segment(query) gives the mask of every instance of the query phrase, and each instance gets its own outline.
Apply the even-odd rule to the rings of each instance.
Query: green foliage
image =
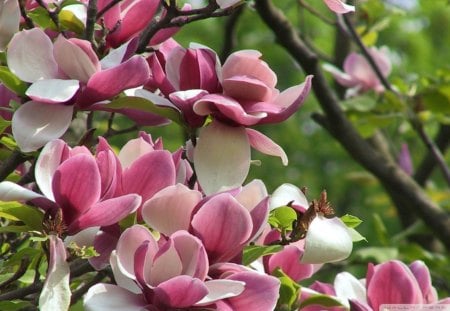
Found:
[[[297,219],[297,215],[294,209],[290,207],[286,206],[282,206],[275,209],[270,212],[269,219],[269,223],[272,227],[277,228],[283,230],[292,230],[292,223]]]
[[[280,287],[280,295],[278,299],[277,306],[277,310],[293,310],[294,305],[296,305],[298,295],[300,294],[301,286],[299,285],[279,269],[276,269],[272,274],[279,279],[281,284]]]
[[[267,246],[255,245],[250,245],[246,247],[245,246],[243,253],[242,262],[245,266],[250,264],[259,258],[268,255],[281,251],[284,248],[280,245],[271,245]]]
[[[8,88],[15,93],[20,96],[24,96],[25,92],[28,87],[28,85],[24,82],[23,82],[9,70],[9,68],[5,66],[0,66],[0,81]]]

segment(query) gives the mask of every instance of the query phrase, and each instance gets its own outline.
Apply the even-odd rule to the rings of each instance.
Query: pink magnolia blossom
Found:
[[[410,152],[409,151],[408,144],[405,143],[401,145],[401,149],[399,155],[398,153],[397,161],[399,165],[404,171],[406,173],[409,175],[412,175],[414,170]]]
[[[93,49],[88,41],[77,39],[66,39],[62,36],[58,37],[53,44],[50,39],[40,28],[17,32],[9,44],[7,57],[9,68],[22,80],[31,84],[25,94],[32,99],[23,105],[13,114],[12,127],[13,134],[21,150],[25,152],[33,151],[41,147],[50,140],[60,137],[70,125],[75,106],[80,109],[87,109],[94,103],[112,98],[126,89],[143,85],[149,76],[149,68],[143,57],[135,55],[127,59],[121,59],[113,66],[109,63],[109,68],[103,68]]]
[[[20,12],[18,0],[5,0],[0,2],[0,51],[4,51],[8,43],[15,33],[19,31],[20,17]]]
[[[369,63],[363,55],[355,53],[350,53],[346,58],[343,66],[344,72],[329,64],[324,65],[324,69],[328,71],[332,74],[339,84],[349,88],[346,95],[348,97],[371,90],[380,93],[384,91],[384,87]],[[391,70],[391,63],[388,57],[388,51],[385,47],[378,49],[373,47],[368,50],[384,77],[388,76]]]
[[[220,79],[223,87],[223,93],[208,94],[195,103],[193,109],[198,115],[211,115],[216,119],[228,124],[248,126],[252,125],[270,123],[278,123],[285,120],[295,113],[304,101],[310,90],[312,76],[307,76],[304,83],[290,88],[280,93],[275,87],[277,80],[276,75],[265,62],[260,59],[261,53],[254,50],[243,50],[231,54],[224,63]]]
[[[107,306],[111,310],[139,310],[150,306],[152,310],[185,309],[192,307],[213,305],[216,301],[240,295],[247,285],[243,281],[230,279],[211,280],[207,277],[209,264],[207,254],[200,240],[183,230],[172,233],[167,239],[162,238],[158,243],[149,230],[141,225],[136,225],[124,231],[119,240],[116,251],[111,258],[111,264],[118,286],[107,284],[98,284],[91,287],[84,299],[85,310],[103,310]]]
[[[338,14],[343,14],[356,11],[355,10],[355,7],[351,5],[346,4],[345,1],[346,0],[324,0],[325,4],[327,5],[329,9]]]
[[[56,140],[47,144],[42,151],[37,161],[35,173],[37,183],[43,195],[34,192],[10,182],[0,182],[0,199],[7,201],[21,200],[28,201],[32,200],[35,204],[54,216],[59,208],[62,213],[62,219],[69,235],[73,235],[87,228],[94,227],[108,226],[116,223],[137,209],[141,202],[141,197],[135,193],[113,197],[107,190],[115,181],[116,169],[113,154],[107,152],[98,158],[94,157],[86,147],[79,147],[71,149],[62,141]]]
[[[220,193],[203,198],[199,191],[191,190],[185,186],[180,184],[163,189],[145,203],[142,212],[144,221],[152,228],[167,236],[178,230],[187,230],[192,234],[200,238],[207,251],[211,263],[225,262],[241,255],[244,246],[257,237],[260,233],[268,217],[268,196],[264,185],[260,180],[255,180],[243,187],[229,192]],[[166,216],[170,214],[170,219]]]

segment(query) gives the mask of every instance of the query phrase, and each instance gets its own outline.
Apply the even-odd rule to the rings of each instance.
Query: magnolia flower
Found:
[[[200,240],[183,230],[174,232],[166,239],[156,240],[148,229],[140,225],[135,225],[124,231],[119,240],[116,251],[111,258],[111,266],[118,286],[109,284],[97,284],[90,288],[84,299],[85,310],[125,310],[141,310],[149,307],[153,310],[186,309],[197,306],[213,306],[216,301],[240,295],[248,285],[241,280],[227,279],[211,280],[207,278],[208,268],[208,256]]]
[[[15,33],[19,31],[20,17],[20,12],[18,0],[5,0],[0,2],[0,52],[5,50],[8,43]]]
[[[4,201],[32,201],[36,205],[44,209],[54,217],[58,210],[61,210],[63,224],[68,234],[73,235],[85,229],[93,227],[109,226],[116,223],[137,209],[141,202],[141,197],[136,194],[130,194],[114,197],[107,191],[112,185],[116,171],[115,160],[112,154],[107,152],[98,158],[94,157],[86,147],[79,147],[71,149],[62,141],[56,140],[47,144],[42,151],[37,161],[35,170],[36,182],[43,194],[36,193],[11,182],[0,182],[0,199]]]
[[[105,100],[117,95],[124,90],[142,85],[147,80],[149,73],[149,68],[143,57],[136,55],[126,59],[121,59],[112,66],[108,63],[109,68],[103,68],[89,42],[84,40],[76,39],[65,39],[61,34],[53,44],[47,35],[39,28],[35,28],[16,33],[9,44],[7,58],[10,70],[22,80],[31,83],[25,94],[32,99],[22,105],[14,114],[12,121],[12,127],[13,135],[22,151],[26,152],[33,151],[41,147],[50,140],[60,137],[66,131],[70,124],[75,106],[81,109],[87,109],[94,103]]]
[[[344,14],[349,12],[353,12],[355,11],[355,7],[351,5],[346,4],[345,1],[341,0],[324,0],[325,4],[327,5],[329,9],[338,14]]]
[[[220,79],[223,87],[223,93],[207,94],[194,104],[193,109],[198,115],[210,115],[224,123],[232,125],[241,125],[246,126],[269,123],[279,123],[290,117],[300,106],[304,101],[310,90],[312,76],[307,76],[304,83],[290,88],[280,93],[275,87],[278,78],[265,62],[260,59],[261,53],[254,50],[243,50],[231,54],[224,63]]]
[[[375,72],[369,63],[363,55],[355,53],[350,53],[346,58],[343,66],[344,72],[329,64],[324,64],[324,69],[328,71],[332,74],[339,84],[349,88],[345,96],[348,97],[371,90],[380,93],[384,91],[384,87],[378,78]],[[387,77],[391,70],[391,63],[388,57],[388,50],[384,47],[379,49],[372,47],[369,52],[380,70],[383,76]]]
[[[259,235],[268,217],[268,196],[264,185],[260,180],[255,180],[243,187],[229,192],[220,193],[202,199],[202,195],[199,191],[191,190],[185,186],[180,184],[168,187],[160,191],[144,204],[142,214],[144,221],[150,226],[159,232],[167,236],[178,230],[187,230],[201,240],[208,253],[210,263],[229,261],[240,254],[245,246]],[[166,215],[171,215],[170,219]]]
[[[413,165],[410,152],[409,151],[408,144],[405,143],[401,145],[401,149],[400,152],[397,157],[397,161],[399,165],[404,171],[406,173],[411,176],[413,173]]]

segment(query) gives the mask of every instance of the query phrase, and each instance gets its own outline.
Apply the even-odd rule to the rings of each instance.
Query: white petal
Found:
[[[20,149],[24,152],[29,152],[37,150],[51,140],[58,138],[64,134],[70,125],[73,112],[73,106],[56,104],[47,104],[31,101],[21,106],[14,114],[12,120],[12,133]]]
[[[42,195],[36,193],[12,182],[8,181],[3,181],[5,182],[0,182],[0,201],[26,201],[42,197]]]
[[[196,305],[203,305],[211,303],[219,300],[237,296],[243,292],[245,288],[245,282],[230,280],[222,279],[220,280],[213,280],[205,282],[205,285],[208,289],[208,293],[203,299],[199,301]]]
[[[124,270],[120,268],[120,264],[119,264],[117,255],[115,250],[111,253],[110,260],[110,265],[113,272],[114,278],[117,284],[121,287],[128,290],[129,291],[134,293],[137,294],[142,293],[140,289],[132,278],[128,277],[128,275],[123,273]]]
[[[85,246],[88,247],[93,246],[93,245],[96,235],[100,229],[100,227],[96,226],[98,227],[91,227],[83,230],[74,235],[70,236],[67,236],[64,240],[64,244],[69,247],[71,243],[75,243],[76,245],[81,247]]]
[[[35,178],[38,186],[42,193],[49,199],[54,201],[54,197],[52,187],[52,181],[53,175],[56,170],[61,163],[64,150],[67,146],[65,142],[58,139],[59,140],[54,140],[46,144],[42,150],[36,162],[35,174]]]
[[[138,295],[128,291],[118,286],[110,284],[104,284],[100,283],[91,287],[85,296],[83,301],[85,310],[88,311],[121,311],[125,310],[130,311],[140,311],[145,310],[146,303],[142,295]]]
[[[351,274],[347,272],[342,272],[337,274],[334,281],[334,285],[335,291],[337,296],[341,298],[351,299],[355,299],[361,302],[367,303],[365,285],[359,280]]]
[[[340,219],[336,217],[330,219],[317,215],[311,223],[306,234],[305,245],[305,250],[300,262],[305,263],[313,263],[317,264],[322,263],[334,262],[342,260],[348,257],[351,253],[353,244],[351,235],[349,233],[346,226]]]
[[[75,95],[79,88],[79,81],[75,80],[49,79],[39,80],[33,83],[26,91],[26,95],[36,101],[40,101],[48,103],[60,103],[65,102],[72,98]]]
[[[7,60],[10,70],[22,80],[28,82],[33,82],[42,79],[58,78],[58,67],[53,55],[53,44],[47,35],[39,28],[34,28],[29,30],[24,30],[16,33],[10,42],[7,55]]]
[[[277,207],[284,206],[293,201],[294,204],[302,207],[306,210],[309,206],[307,199],[301,190],[296,186],[291,184],[285,183],[277,188],[273,193],[270,199],[270,208],[271,210]]]
[[[20,12],[19,7],[18,0],[5,0],[0,3],[0,51],[4,51],[4,50],[11,38],[15,33],[19,31],[20,17]]]
[[[208,126],[202,129],[199,135],[199,139],[197,145],[194,150],[194,164],[199,182],[203,191],[207,194],[211,194],[223,190],[234,188],[242,185],[248,173],[250,165],[250,146],[246,132],[244,127],[233,127],[222,124],[215,120]]]
[[[58,237],[52,235],[49,237],[50,241],[49,251],[50,249],[50,257],[48,271],[46,279],[41,293],[39,299],[39,310],[44,311],[64,310],[68,310],[70,303],[70,298],[71,294],[69,285],[70,281],[70,270],[68,262],[66,262],[66,252],[65,247],[61,239]]]

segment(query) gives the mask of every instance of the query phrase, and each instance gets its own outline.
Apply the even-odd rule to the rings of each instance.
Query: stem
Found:
[[[28,16],[25,9],[25,5],[26,0],[20,0],[19,3],[19,7],[22,18],[24,18],[27,28],[31,29],[35,27],[33,22]]]
[[[85,33],[84,38],[93,44],[94,42],[94,33],[96,20],[97,12],[97,0],[89,0],[87,11],[87,15]]]

